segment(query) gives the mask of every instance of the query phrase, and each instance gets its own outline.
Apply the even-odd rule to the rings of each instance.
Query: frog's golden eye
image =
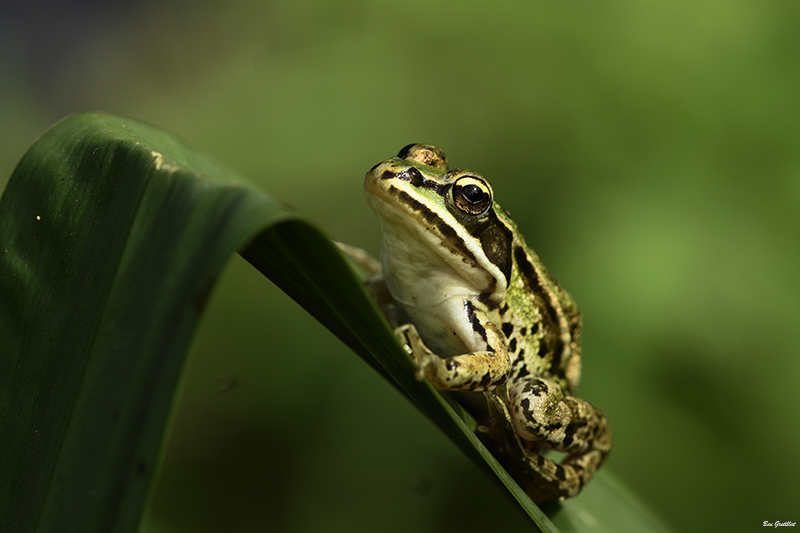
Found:
[[[488,211],[492,204],[492,191],[486,182],[475,176],[463,176],[455,181],[451,189],[451,203],[460,211],[469,215],[480,215]]]

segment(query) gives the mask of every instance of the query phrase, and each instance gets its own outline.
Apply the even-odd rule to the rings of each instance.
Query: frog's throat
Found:
[[[421,262],[423,258],[438,257],[441,269],[451,269],[473,288],[476,295],[485,294],[491,300],[500,303],[503,299],[507,289],[507,281],[500,268],[487,258],[478,240],[469,235],[466,230],[456,231],[461,225],[445,207],[439,215],[419,201],[398,203],[395,199],[388,201],[375,191],[367,195],[369,204],[379,216],[383,227],[384,241],[383,250],[385,254],[405,255],[394,259],[412,266],[417,260]]]

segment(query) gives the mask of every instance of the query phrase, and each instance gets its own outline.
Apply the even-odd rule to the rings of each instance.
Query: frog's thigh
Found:
[[[555,449],[569,453],[560,464],[535,453],[526,452],[527,462],[540,482],[534,483],[538,488],[534,493],[538,499],[562,498],[575,496],[592,477],[609,453],[611,445],[611,430],[605,415],[585,400],[564,395],[560,386],[553,382],[541,379],[531,379],[511,386],[509,392],[512,409],[512,422],[519,436],[528,441],[543,442]]]
[[[395,333],[406,346],[419,366],[419,379],[424,374],[438,390],[479,391],[490,390],[505,381],[510,368],[510,363],[502,339],[502,334],[492,323],[485,327],[493,350],[474,352],[446,358],[442,358],[432,352],[425,345],[414,325],[407,324],[396,329]]]
[[[512,412],[512,422],[518,434],[524,439],[543,443],[557,450],[568,452],[596,449],[606,454],[610,448],[611,437],[608,422],[604,414],[590,403],[579,398],[565,395],[562,388],[555,382],[539,378],[520,381],[509,387],[509,396]]]

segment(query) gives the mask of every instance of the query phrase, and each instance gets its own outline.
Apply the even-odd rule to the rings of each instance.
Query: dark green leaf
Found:
[[[70,117],[43,135],[26,154],[14,172],[0,203],[0,332],[2,356],[0,396],[0,502],[0,530],[13,531],[131,531],[135,529],[153,475],[164,426],[187,348],[213,283],[227,259],[266,226],[296,217],[281,205],[239,181],[234,174],[161,131],[128,120],[93,114]]]

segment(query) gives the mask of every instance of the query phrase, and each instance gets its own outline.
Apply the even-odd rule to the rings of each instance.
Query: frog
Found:
[[[593,404],[574,395],[581,376],[581,314],[573,298],[556,282],[530,247],[509,214],[495,201],[492,186],[481,174],[449,166],[445,152],[433,144],[409,144],[395,156],[373,166],[365,175],[364,188],[368,204],[380,220],[382,233],[381,260],[371,281],[372,293],[382,295],[384,309],[391,309],[397,339],[415,363],[417,380],[428,380],[437,390],[484,395],[483,415],[489,422],[480,425],[504,465],[535,502],[559,501],[577,495],[596,473],[611,451],[612,434],[607,417]]]

